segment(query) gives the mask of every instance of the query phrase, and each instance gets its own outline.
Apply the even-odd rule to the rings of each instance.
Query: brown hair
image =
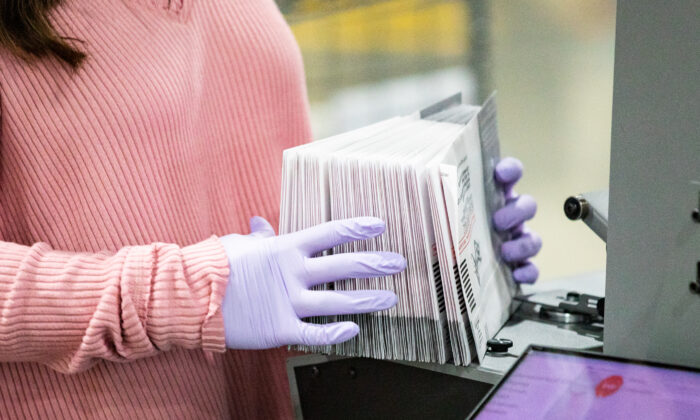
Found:
[[[75,69],[82,63],[86,56],[83,52],[71,45],[68,41],[79,41],[73,38],[63,37],[57,33],[49,19],[49,13],[51,9],[59,5],[63,0],[0,0],[0,47],[6,48],[13,54],[26,60],[37,58],[54,57],[66,63]]]

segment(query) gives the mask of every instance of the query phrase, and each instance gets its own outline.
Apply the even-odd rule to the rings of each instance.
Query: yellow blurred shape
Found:
[[[445,56],[463,56],[469,50],[469,12],[464,0],[390,0],[353,8],[330,14],[320,14],[308,20],[299,20],[295,23],[293,17],[291,27],[301,47],[304,52],[329,52],[354,54],[371,53],[414,54]],[[301,3],[297,10],[303,13],[322,9],[322,0],[309,0]]]

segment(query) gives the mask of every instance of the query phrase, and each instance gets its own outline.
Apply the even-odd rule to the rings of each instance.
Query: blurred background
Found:
[[[493,89],[498,91],[499,121],[502,155],[516,156],[525,163],[526,172],[517,189],[535,197],[539,204],[538,215],[529,225],[543,237],[544,247],[535,262],[541,267],[541,280],[605,269],[605,245],[581,222],[569,222],[564,215],[562,206],[566,196],[604,188],[608,186],[615,23],[615,0],[277,0],[291,27],[304,55],[314,134],[316,140],[396,115],[409,113],[458,91],[464,92],[471,103],[479,104]]]

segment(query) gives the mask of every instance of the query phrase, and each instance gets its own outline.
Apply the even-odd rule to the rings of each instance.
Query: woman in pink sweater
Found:
[[[299,317],[321,314],[357,313],[390,308],[397,298],[390,292],[369,291],[355,295],[329,295],[307,290],[311,285],[348,276],[379,276],[403,270],[404,258],[391,253],[309,258],[317,251],[341,242],[381,235],[383,223],[368,217],[328,224],[301,233],[277,237],[263,218],[252,218],[250,235],[230,234],[249,232],[248,219],[258,214],[277,224],[282,150],[310,140],[303,69],[298,48],[273,0],[27,0],[0,2],[0,402],[0,418],[166,418],[291,417],[283,344],[343,342],[358,333],[352,322],[321,326],[303,323]],[[509,259],[521,262],[516,278],[534,282],[537,268],[524,261],[539,250],[540,240],[527,232],[511,244]],[[515,229],[534,213],[534,201],[522,196],[509,204],[497,222],[504,229]],[[521,175],[517,161],[503,163],[498,180],[511,185]]]

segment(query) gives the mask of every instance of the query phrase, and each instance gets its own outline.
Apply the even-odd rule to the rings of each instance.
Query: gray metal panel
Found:
[[[700,112],[700,2],[696,0],[678,0],[663,2],[656,0],[619,0],[617,16],[612,135],[605,330],[605,353],[700,367],[700,296],[689,293],[689,283],[697,279],[697,263],[700,259],[700,225],[691,221],[691,212],[698,204],[700,173],[700,137],[698,127]]]

